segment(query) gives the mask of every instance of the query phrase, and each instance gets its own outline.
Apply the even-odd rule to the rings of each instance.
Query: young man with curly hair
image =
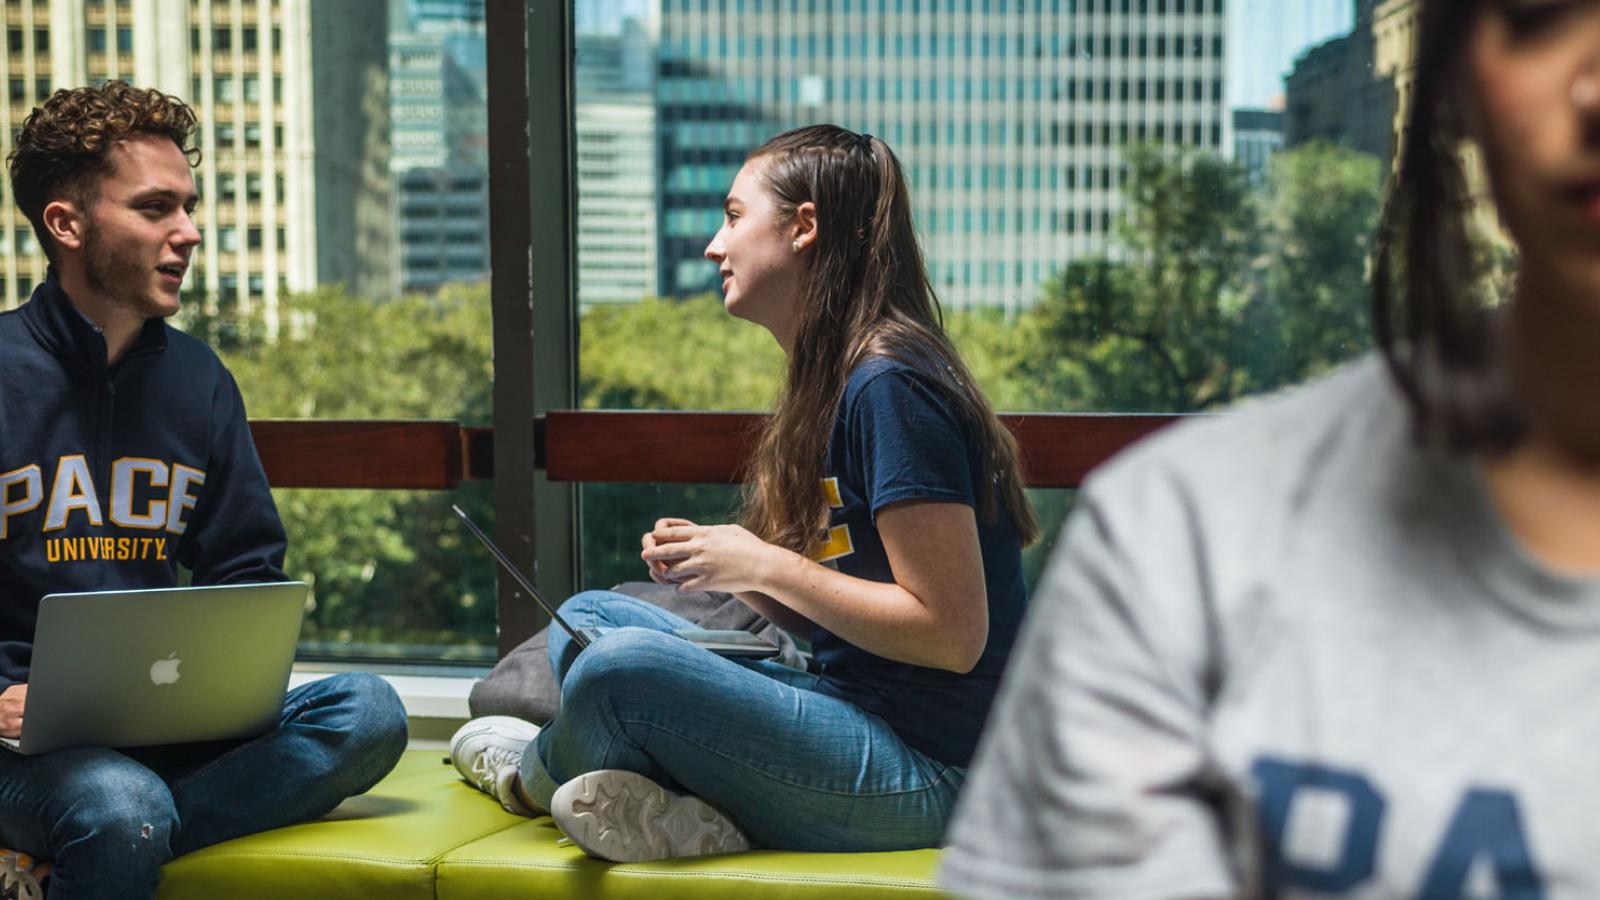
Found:
[[[209,347],[165,324],[180,307],[179,290],[200,235],[194,223],[193,112],[177,98],[111,81],[102,87],[58,91],[27,118],[9,161],[13,194],[50,261],[49,274],[26,304],[0,317],[0,734],[17,737],[25,713],[34,628],[40,597],[52,592],[171,587],[183,565],[197,585],[281,581],[285,536],[250,436],[240,394],[230,374]],[[28,757],[0,750],[0,846],[0,889],[8,896],[39,897],[42,874],[51,898],[154,897],[162,863],[198,847],[320,815],[348,796],[365,791],[392,768],[406,742],[405,714],[391,687],[373,676],[347,673],[290,691],[276,730],[252,740],[125,750],[81,748]],[[150,537],[116,559],[52,560],[46,542],[57,537]]]

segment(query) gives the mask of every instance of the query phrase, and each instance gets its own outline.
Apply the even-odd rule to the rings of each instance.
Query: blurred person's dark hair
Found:
[[[180,99],[153,89],[141,89],[113,79],[100,86],[58,90],[26,117],[8,161],[14,201],[30,222],[43,251],[55,263],[57,247],[42,223],[43,209],[53,200],[65,198],[86,211],[96,203],[99,181],[113,169],[109,151],[118,142],[143,133],[169,139],[189,158],[191,165],[198,164],[199,150],[189,145],[197,122],[192,109]]]
[[[1467,51],[1472,32],[1488,0],[1421,0],[1418,16],[1415,72],[1396,172],[1381,217],[1373,269],[1374,321],[1377,342],[1399,387],[1409,403],[1421,439],[1458,452],[1502,453],[1514,447],[1525,434],[1525,424],[1506,380],[1495,295],[1490,241],[1474,233],[1468,221],[1475,204],[1463,150],[1471,135],[1472,106]]]

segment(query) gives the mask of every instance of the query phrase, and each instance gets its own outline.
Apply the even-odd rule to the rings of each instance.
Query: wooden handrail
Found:
[[[578,482],[731,483],[739,481],[765,415],[753,413],[688,413],[672,412],[554,411],[545,416],[543,442],[547,476],[553,480]],[[1077,487],[1091,468],[1129,444],[1180,417],[1168,415],[1078,414],[1006,414],[1000,418],[1019,438],[1028,485],[1036,487]]]
[[[318,420],[254,420],[249,425],[270,483],[276,487],[446,490],[455,488],[463,478],[465,451],[461,426],[454,421]]]
[[[754,413],[684,413],[645,411],[553,411],[544,416],[544,443],[547,477],[556,481],[583,482],[729,483],[738,482],[742,466],[753,450],[754,438],[765,415]]]
[[[1181,415],[1157,414],[1037,414],[1002,414],[1000,418],[1018,438],[1026,481],[1029,487],[1052,488],[1077,488],[1091,470],[1124,448],[1161,428],[1185,418]]]
[[[492,428],[464,427],[453,421],[335,420],[257,420],[250,425],[270,481],[276,487],[450,490],[465,480],[491,479],[494,472]],[[557,482],[731,483],[738,482],[764,415],[755,412],[553,411],[535,422],[535,465]],[[1093,467],[1134,441],[1178,419],[1176,415],[1033,413],[1002,415],[1002,419],[1018,438],[1030,487],[1076,488]]]

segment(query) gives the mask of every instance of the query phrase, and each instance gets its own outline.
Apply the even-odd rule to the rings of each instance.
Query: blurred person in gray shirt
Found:
[[[1383,214],[1374,268],[1375,324],[1382,353],[1320,382],[1216,419],[1189,423],[1129,451],[1088,479],[1030,612],[951,830],[940,878],[964,896],[1155,898],[1276,897],[1600,897],[1600,829],[1588,817],[1600,793],[1600,521],[1600,365],[1600,3],[1571,0],[1420,0],[1416,76],[1399,173]],[[1483,287],[1463,145],[1481,155],[1500,219],[1518,249],[1517,274],[1505,304]]]

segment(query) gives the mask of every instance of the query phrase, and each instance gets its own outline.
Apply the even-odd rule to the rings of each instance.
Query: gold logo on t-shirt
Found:
[[[827,528],[827,540],[818,553],[815,561],[824,563],[850,555],[855,552],[852,538],[847,524]],[[822,487],[831,509],[842,509],[844,505],[836,477],[829,477],[822,480]]]
[[[838,484],[837,476],[823,479],[822,483],[825,495],[828,501],[830,508],[836,509],[840,509],[844,506]]]

